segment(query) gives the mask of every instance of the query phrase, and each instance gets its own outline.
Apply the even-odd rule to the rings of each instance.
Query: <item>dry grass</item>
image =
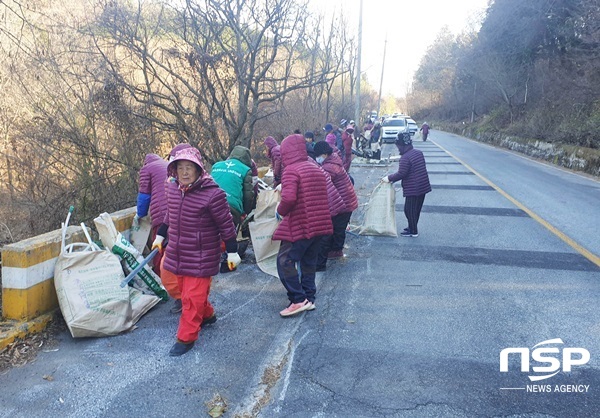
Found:
[[[57,349],[58,342],[56,338],[58,334],[66,330],[66,325],[60,313],[57,311],[49,324],[43,331],[31,335],[23,339],[20,339],[9,345],[5,349],[0,352],[0,374],[6,373],[10,368],[23,366],[34,361],[40,351]]]

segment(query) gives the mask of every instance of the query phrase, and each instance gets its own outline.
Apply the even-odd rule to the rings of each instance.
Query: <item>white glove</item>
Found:
[[[241,263],[241,259],[238,253],[234,252],[235,253],[227,253],[227,264],[230,271],[231,271],[235,270],[237,266]]]
[[[390,182],[388,175],[384,175],[386,176],[382,177],[381,182],[387,183],[391,183]]]
[[[258,183],[259,179],[259,177],[257,176],[253,176],[252,178],[252,182],[253,188]]]
[[[139,231],[140,229],[140,220],[141,218],[136,213],[134,217],[133,218],[133,222],[131,222],[131,230],[134,231]]]
[[[275,189],[277,191],[281,192],[282,188],[282,187],[281,183],[277,185]]]
[[[153,250],[157,248],[159,249],[159,252],[163,252],[163,248],[162,244],[165,238],[166,237],[160,236],[162,235],[157,235],[152,245],[151,249]]]

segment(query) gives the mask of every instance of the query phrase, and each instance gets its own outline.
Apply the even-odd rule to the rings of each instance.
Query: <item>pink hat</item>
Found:
[[[180,151],[187,148],[191,148],[192,147],[190,144],[184,143],[179,143],[181,144],[177,144],[171,151],[170,150],[169,157],[173,157]]]
[[[187,160],[197,164],[203,174],[205,171],[202,161],[202,158],[199,150],[190,146],[190,147],[182,149],[175,154],[173,160],[169,164],[167,169],[168,175],[172,177],[176,177],[176,165],[177,161],[182,160]]]

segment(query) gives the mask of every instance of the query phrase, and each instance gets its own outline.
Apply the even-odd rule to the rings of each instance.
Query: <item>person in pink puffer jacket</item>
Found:
[[[282,283],[286,289],[290,305],[280,312],[280,316],[291,316],[306,310],[314,310],[316,292],[315,277],[317,258],[323,236],[330,235],[333,231],[329,207],[326,176],[313,162],[309,162],[303,135],[294,134],[285,138],[281,145],[282,161],[285,168],[282,179],[281,201],[277,207],[276,216],[283,219],[273,235],[273,240],[281,240],[277,261],[278,274]],[[300,275],[296,266],[298,262],[300,266]]]

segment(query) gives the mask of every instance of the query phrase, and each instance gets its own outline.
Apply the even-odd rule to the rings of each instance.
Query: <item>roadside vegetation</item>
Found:
[[[70,204],[76,207],[73,223],[88,222],[100,213],[134,206],[139,169],[147,152],[165,155],[174,144],[186,141],[200,148],[207,165],[225,158],[236,144],[250,147],[258,164],[264,166],[262,139],[270,134],[279,140],[295,130],[314,130],[319,140],[324,123],[354,118],[357,40],[343,12],[326,16],[311,14],[303,0],[240,1],[90,0],[75,2],[64,0],[0,0],[0,173],[5,181],[0,184],[0,245],[58,228]],[[600,122],[600,0],[492,0],[479,28],[455,36],[445,28],[424,56],[406,98],[382,97],[381,114],[408,113],[418,121],[511,148],[596,175],[600,174],[598,127]],[[377,107],[377,91],[363,75],[360,102],[365,114]]]
[[[236,144],[251,147],[258,164],[264,163],[262,141],[268,134],[280,140],[297,129],[321,132],[324,123],[354,117],[356,70],[356,41],[342,13],[326,17],[308,13],[305,2],[289,0],[226,2],[216,0],[179,2],[159,0],[132,1],[0,0],[0,86],[0,171],[5,182],[0,186],[0,242],[10,242],[58,228],[70,204],[76,207],[73,222],[88,221],[103,211],[110,212],[134,205],[139,169],[148,151],[166,155],[174,144],[185,141],[199,147],[208,165],[225,158]],[[363,78],[360,99],[365,109],[373,109],[378,101],[376,92]],[[394,101],[388,99],[390,113],[395,107]]]
[[[541,158],[595,175],[600,175],[600,23],[600,0],[534,0],[525,2],[517,0],[496,0],[491,2],[478,30],[468,31],[456,36],[442,29],[436,41],[428,50],[414,78],[413,89],[407,98],[413,117],[419,120],[434,120],[437,126],[477,139],[512,148]]]

